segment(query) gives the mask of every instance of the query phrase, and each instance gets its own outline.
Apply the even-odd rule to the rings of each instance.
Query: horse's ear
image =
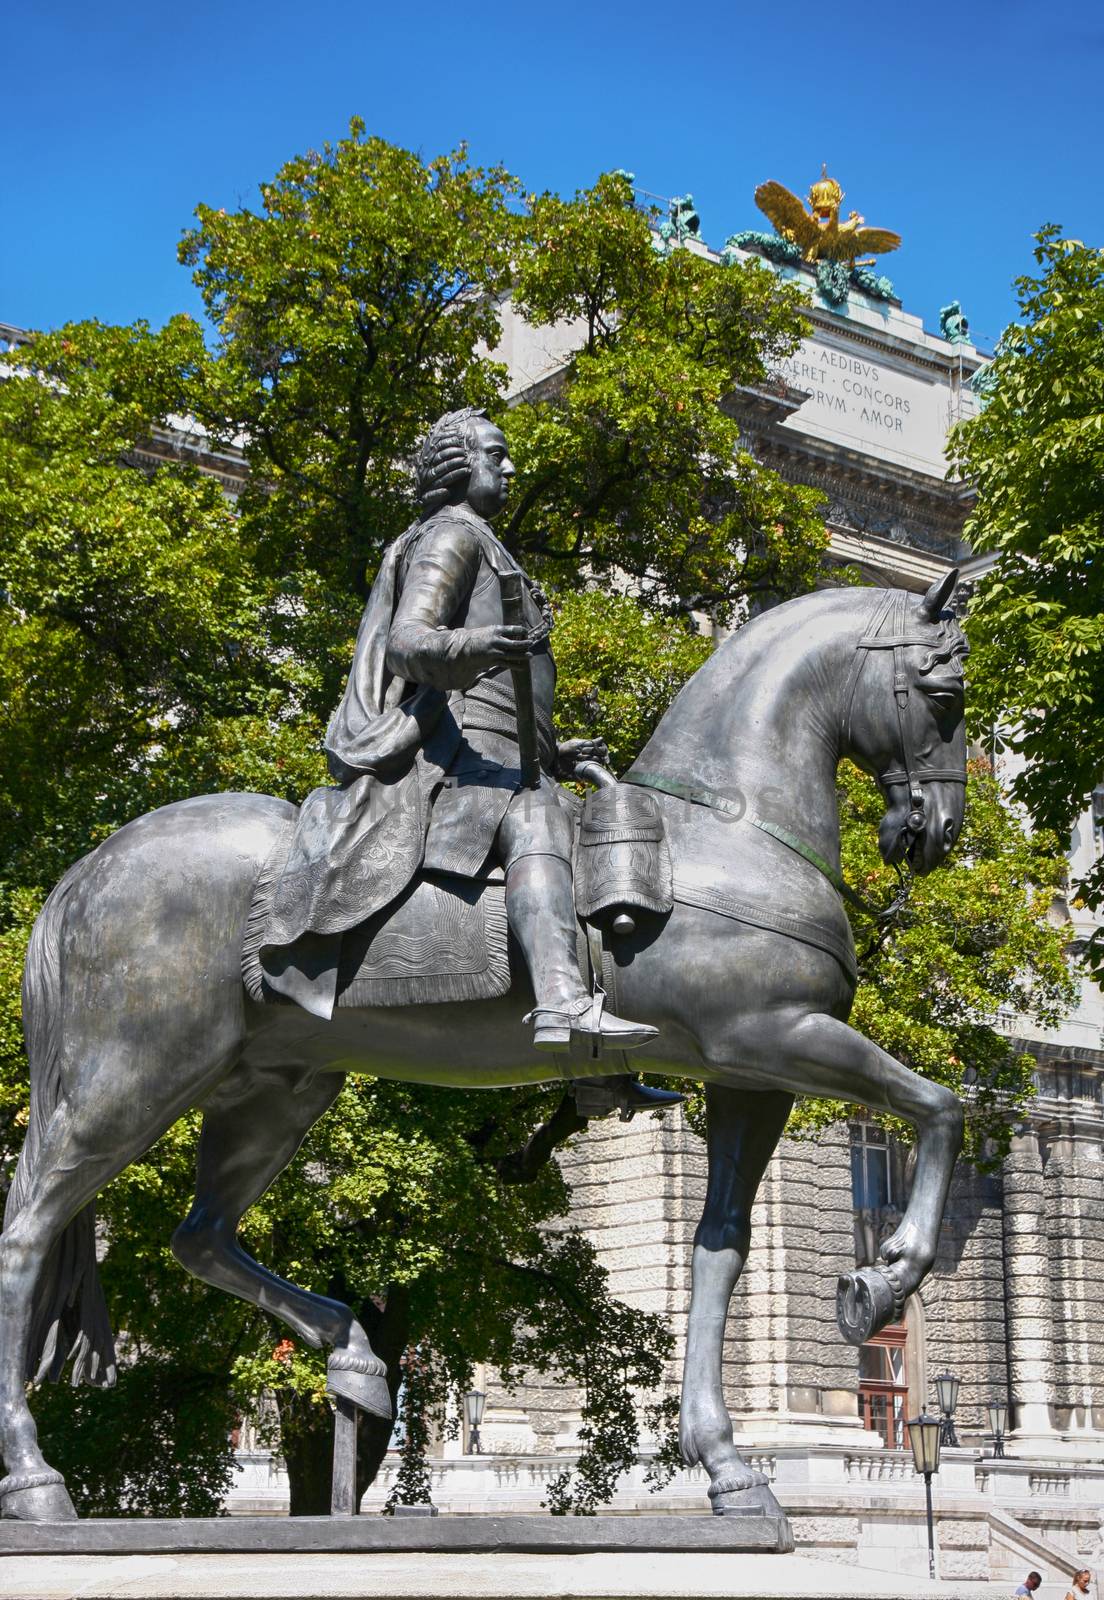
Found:
[[[935,580],[924,596],[921,605],[922,612],[927,619],[934,622],[939,620],[955,588],[959,574],[958,567],[953,567],[939,579]]]

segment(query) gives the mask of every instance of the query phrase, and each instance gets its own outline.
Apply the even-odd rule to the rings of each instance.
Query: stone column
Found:
[[[1015,1403],[1015,1413],[1009,1417],[1010,1430],[1019,1435],[1041,1436],[1051,1433],[1050,1400],[1054,1382],[1053,1339],[1051,1303],[1053,1290],[1042,1161],[1037,1131],[1029,1127],[1015,1138],[1003,1168],[1004,1186],[1003,1234],[1010,1394]]]
[[[947,1368],[962,1379],[955,1424],[960,1438],[988,1431],[986,1406],[992,1400],[1005,1397],[1008,1385],[1008,1354],[1004,1287],[1006,1248],[1001,1185],[998,1178],[981,1174],[967,1162],[960,1162],[955,1171],[941,1232],[935,1268],[916,1298],[922,1302],[926,1366],[924,1393],[909,1394],[913,1409],[935,1405],[933,1378]]]
[[[1072,1129],[1044,1166],[1044,1190],[1047,1208],[1054,1329],[1053,1344],[1055,1423],[1063,1432],[1092,1433],[1104,1420],[1104,1166],[1087,1143]]]

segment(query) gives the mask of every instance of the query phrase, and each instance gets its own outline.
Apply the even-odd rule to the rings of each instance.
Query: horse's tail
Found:
[[[111,1385],[116,1377],[114,1340],[97,1265],[95,1204],[94,1199],[70,1220],[51,1250],[38,1281],[27,1353],[27,1378],[58,1380],[69,1357],[73,1361],[72,1382]],[[61,941],[69,895],[79,863],[56,885],[35,923],[27,951],[22,988],[22,1018],[30,1072],[31,1103],[27,1131],[4,1208],[5,1230],[28,1203],[40,1171],[45,1133],[62,1100],[60,1031],[62,986]]]

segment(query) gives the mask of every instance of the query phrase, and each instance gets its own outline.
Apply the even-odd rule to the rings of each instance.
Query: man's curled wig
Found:
[[[436,421],[423,442],[415,460],[415,471],[418,499],[425,513],[432,513],[465,492],[470,475],[476,422],[486,419],[486,411],[473,407],[466,407],[446,414]]]

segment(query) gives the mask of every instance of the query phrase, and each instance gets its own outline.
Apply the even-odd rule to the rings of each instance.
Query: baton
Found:
[[[538,790],[540,784],[540,768],[537,729],[530,664],[527,659],[523,664],[511,666],[510,671],[514,690],[522,787]],[[499,577],[503,618],[504,625],[526,627],[523,602],[522,577],[521,573],[500,573]]]

